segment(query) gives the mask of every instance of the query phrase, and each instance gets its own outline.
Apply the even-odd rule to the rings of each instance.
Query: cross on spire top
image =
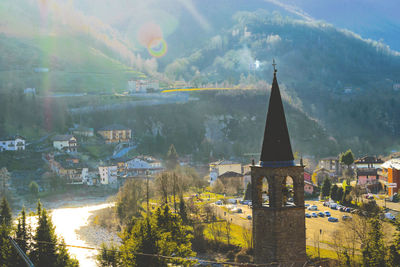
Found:
[[[277,63],[276,65],[275,60],[274,58],[273,61],[272,65],[274,69],[274,73],[278,72],[277,71],[276,67]]]

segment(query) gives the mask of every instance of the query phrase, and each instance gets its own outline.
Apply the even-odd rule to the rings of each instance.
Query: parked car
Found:
[[[334,217],[329,217],[328,220],[330,222],[339,222],[339,219]]]
[[[310,206],[306,209],[311,210],[317,211],[318,209],[319,208],[315,205],[311,205],[313,206]]]
[[[311,205],[307,203],[306,202],[305,207],[309,207]]]
[[[305,217],[307,218],[311,218],[311,215],[309,213],[305,213]]]
[[[249,214],[247,217],[248,220],[251,220],[252,218],[251,214],[250,216]]]
[[[243,213],[243,212],[241,208],[239,208],[235,211],[238,213]]]
[[[352,210],[350,208],[346,207],[345,212],[350,212]]]
[[[385,218],[391,220],[395,220],[396,219],[395,216],[393,216],[390,212],[386,212],[388,213],[385,213]]]
[[[231,204],[237,204],[237,200],[235,199],[228,199],[228,202]]]
[[[343,215],[342,218],[344,221],[347,220],[351,220],[352,218],[352,217],[347,215]]]
[[[310,214],[312,215],[311,216],[315,218],[317,218],[318,217],[316,213],[314,212]]]
[[[325,214],[323,212],[319,212],[318,215],[320,217],[325,217]]]
[[[325,211],[324,213],[326,217],[330,217],[331,215],[332,214],[328,211]]]
[[[338,205],[335,203],[330,203],[330,206],[328,206],[332,209],[336,210]]]
[[[372,194],[368,194],[364,197],[367,199],[374,199],[374,196]]]
[[[214,203],[217,205],[222,205],[224,203],[220,200],[219,200]]]

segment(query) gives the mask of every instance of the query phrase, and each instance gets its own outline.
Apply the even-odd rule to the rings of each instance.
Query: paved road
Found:
[[[84,113],[88,113],[100,111],[115,110],[120,110],[133,107],[140,106],[149,106],[165,104],[178,103],[185,103],[189,101],[194,101],[194,98],[190,98],[186,95],[181,95],[176,94],[166,97],[164,96],[162,97],[151,99],[132,101],[128,101],[121,103],[117,103],[105,105],[97,106],[88,106],[76,108],[70,108],[68,112],[75,114]]]

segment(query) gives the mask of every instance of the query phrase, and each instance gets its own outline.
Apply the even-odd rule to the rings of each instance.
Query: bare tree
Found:
[[[243,227],[242,230],[242,237],[246,244],[248,249],[252,249],[253,247],[253,238],[252,231],[252,227],[251,225],[249,229]]]
[[[214,183],[211,189],[212,192],[217,193],[224,193],[225,187],[221,180],[219,179],[217,179]]]
[[[8,168],[4,167],[0,169],[0,179],[2,190],[2,196],[4,196],[6,195],[7,185],[8,187],[8,182],[10,178],[10,174],[7,169]]]
[[[352,220],[345,221],[345,227],[349,232],[353,232],[354,234],[354,239],[358,244],[361,249],[364,247],[369,229],[369,226],[367,218],[360,216],[353,216]]]
[[[335,230],[332,235],[332,239],[333,241],[330,245],[335,252],[336,252],[338,259],[340,262],[344,262],[344,254],[345,246],[343,245],[344,241],[343,234],[342,236],[341,231],[337,230]]]
[[[157,176],[156,179],[155,184],[156,182],[156,187],[160,194],[163,202],[166,204],[168,203],[168,198],[170,190],[169,191],[171,176],[169,172],[163,172]]]
[[[214,221],[209,224],[209,231],[211,235],[216,246],[222,241],[223,234],[223,230],[222,223],[220,222]]]
[[[231,222],[232,218],[231,220],[228,219],[225,224],[225,232],[228,244],[228,246],[230,245],[231,235]]]
[[[353,187],[351,193],[350,193],[352,197],[356,202],[357,206],[360,201],[360,197],[361,199],[363,192],[364,194],[365,189],[361,188],[361,186],[359,185],[355,185],[357,186]]]
[[[205,217],[206,221],[212,221],[214,216],[215,216],[215,214],[212,206],[208,204],[207,204],[203,206],[203,210],[205,214],[206,218]]]

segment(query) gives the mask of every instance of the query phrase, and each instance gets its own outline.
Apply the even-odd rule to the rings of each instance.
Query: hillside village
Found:
[[[141,179],[148,178],[152,179],[166,169],[163,160],[150,155],[139,155],[135,153],[136,145],[133,136],[133,130],[121,125],[114,124],[101,128],[96,131],[92,128],[79,125],[69,129],[68,134],[61,134],[52,136],[47,148],[38,146],[42,152],[42,160],[46,163],[46,168],[63,182],[67,184],[94,186],[108,186],[116,188],[123,185],[127,179]],[[322,158],[317,161],[313,158],[303,158],[297,159],[297,163],[305,166],[304,177],[304,189],[306,198],[311,199],[320,196],[322,187],[325,179],[329,179],[331,183],[341,186],[350,186],[360,188],[363,194],[375,194],[380,199],[392,201],[397,199],[398,188],[400,187],[400,160],[394,155],[387,157],[366,156],[354,159],[350,164],[346,165],[340,155],[326,158]],[[194,162],[189,155],[180,159],[180,164],[195,167],[202,173],[210,188],[214,188],[216,192],[234,196],[244,192],[251,180],[250,164],[244,164],[239,161],[222,159],[208,164],[208,166],[198,162]],[[24,137],[17,135],[0,140],[1,151],[12,151],[23,153],[33,147]],[[95,157],[84,148],[89,145],[93,146],[93,141],[100,150],[106,146],[113,147],[109,155],[102,155],[102,157]],[[36,179],[40,187],[45,187],[41,180]],[[21,154],[14,154],[17,158]]]

